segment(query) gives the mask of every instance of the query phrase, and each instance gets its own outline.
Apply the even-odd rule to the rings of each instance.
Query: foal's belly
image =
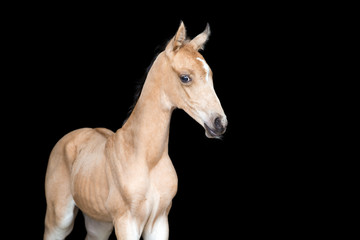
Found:
[[[108,194],[107,184],[100,179],[95,178],[87,176],[79,175],[74,178],[73,184],[73,188],[72,195],[73,193],[73,198],[77,207],[81,210],[87,215],[95,219],[103,221],[111,221],[111,219],[106,208],[106,197]]]

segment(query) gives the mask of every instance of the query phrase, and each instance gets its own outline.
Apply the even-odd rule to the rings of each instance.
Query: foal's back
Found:
[[[94,128],[96,129],[88,128],[82,128],[73,131],[67,134],[58,141],[54,147],[50,155],[47,172],[48,175],[52,174],[52,171],[54,171],[53,167],[56,167],[59,163],[59,161],[64,161],[66,165],[66,170],[70,171],[72,169],[74,162],[80,155],[86,151],[83,150],[90,150],[89,160],[91,157],[91,153],[94,154],[99,150],[100,145],[104,144],[108,138],[114,134],[112,131],[104,128]]]

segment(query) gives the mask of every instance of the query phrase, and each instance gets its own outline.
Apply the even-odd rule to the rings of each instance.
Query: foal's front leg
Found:
[[[145,228],[143,234],[143,236],[144,240],[168,240],[169,234],[169,233],[168,217],[165,215],[162,216],[161,216],[153,222],[149,222]]]
[[[115,232],[116,236],[118,240],[139,240],[141,235],[141,231],[138,225],[136,220],[129,214],[126,214],[126,216],[122,216],[114,222]]]

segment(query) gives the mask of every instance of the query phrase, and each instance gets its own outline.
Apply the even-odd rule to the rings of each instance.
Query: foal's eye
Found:
[[[191,78],[187,75],[180,75],[180,80],[184,83],[189,83],[191,80]]]

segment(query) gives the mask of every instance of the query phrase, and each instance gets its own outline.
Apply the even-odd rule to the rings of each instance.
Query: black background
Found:
[[[137,82],[143,78],[147,68],[155,56],[175,33],[182,19],[186,25],[188,37],[194,37],[205,29],[206,23],[210,24],[211,36],[202,53],[214,73],[214,86],[229,121],[228,129],[222,140],[206,139],[203,128],[181,110],[174,111],[171,123],[169,153],[179,177],[179,188],[169,215],[170,239],[222,239],[255,238],[260,236],[287,237],[306,236],[311,231],[319,227],[318,222],[323,212],[322,202],[318,197],[323,188],[323,182],[318,178],[319,164],[312,160],[318,156],[311,151],[316,149],[320,133],[315,132],[309,140],[307,136],[310,124],[319,125],[314,116],[314,108],[307,108],[316,90],[311,72],[321,51],[321,42],[318,37],[324,23],[316,19],[315,6],[284,6],[257,4],[251,5],[237,4],[233,6],[194,9],[188,5],[177,6],[176,13],[160,7],[153,11],[145,6],[137,7],[85,5],[81,6],[17,6],[7,19],[8,32],[6,36],[8,53],[6,57],[9,85],[4,89],[4,109],[7,113],[6,126],[11,132],[9,138],[10,146],[5,147],[15,156],[6,161],[17,166],[12,180],[20,185],[5,184],[11,192],[11,203],[16,210],[9,221],[26,226],[26,235],[42,239],[46,206],[44,190],[44,181],[48,158],[52,148],[61,137],[75,129],[85,127],[105,127],[115,131],[121,127],[134,100]],[[67,239],[84,239],[86,234],[81,212],[79,213],[73,231]],[[17,229],[14,234],[25,234]]]

